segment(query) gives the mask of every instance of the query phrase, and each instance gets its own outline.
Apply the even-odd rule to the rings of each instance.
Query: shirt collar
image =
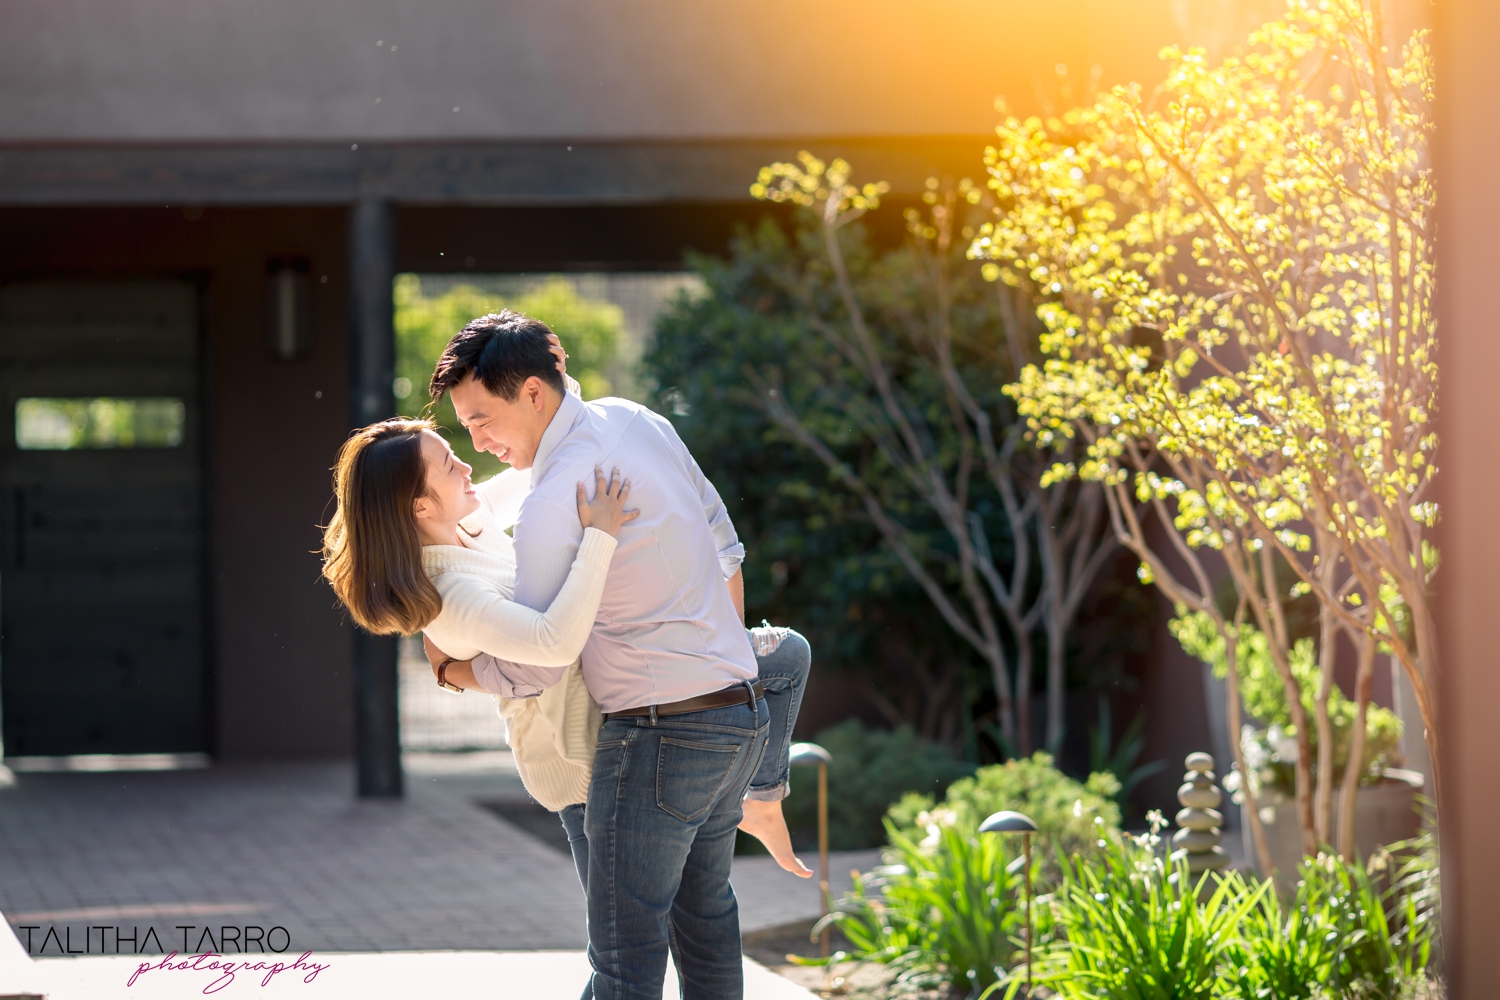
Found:
[[[586,412],[585,405],[581,399],[568,392],[563,392],[561,403],[540,440],[530,471],[531,476],[530,481],[533,488],[538,484],[544,473],[547,463],[557,446],[581,420]]]

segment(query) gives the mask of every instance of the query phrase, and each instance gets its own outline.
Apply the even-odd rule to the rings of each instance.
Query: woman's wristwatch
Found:
[[[446,680],[446,669],[452,662],[457,662],[457,658],[450,656],[441,661],[438,665],[436,671],[437,683],[440,688],[453,693],[463,693],[465,689],[451,683]]]

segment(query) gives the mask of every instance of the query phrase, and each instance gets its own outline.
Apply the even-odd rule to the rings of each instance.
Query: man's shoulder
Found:
[[[628,447],[660,439],[673,440],[676,436],[675,431],[664,417],[638,402],[618,397],[606,397],[586,402],[586,418],[559,446],[554,453],[556,470],[581,464],[587,465],[624,444]]]

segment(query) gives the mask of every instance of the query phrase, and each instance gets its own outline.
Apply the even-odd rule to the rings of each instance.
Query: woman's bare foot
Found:
[[[760,840],[782,868],[804,878],[810,878],[814,874],[794,854],[780,801],[766,801],[746,799],[742,802],[743,818],[738,827]]]

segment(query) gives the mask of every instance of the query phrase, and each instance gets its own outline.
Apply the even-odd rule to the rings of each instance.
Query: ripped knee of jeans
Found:
[[[768,656],[778,648],[791,630],[787,627],[773,626],[764,619],[761,625],[748,630],[756,657]]]

